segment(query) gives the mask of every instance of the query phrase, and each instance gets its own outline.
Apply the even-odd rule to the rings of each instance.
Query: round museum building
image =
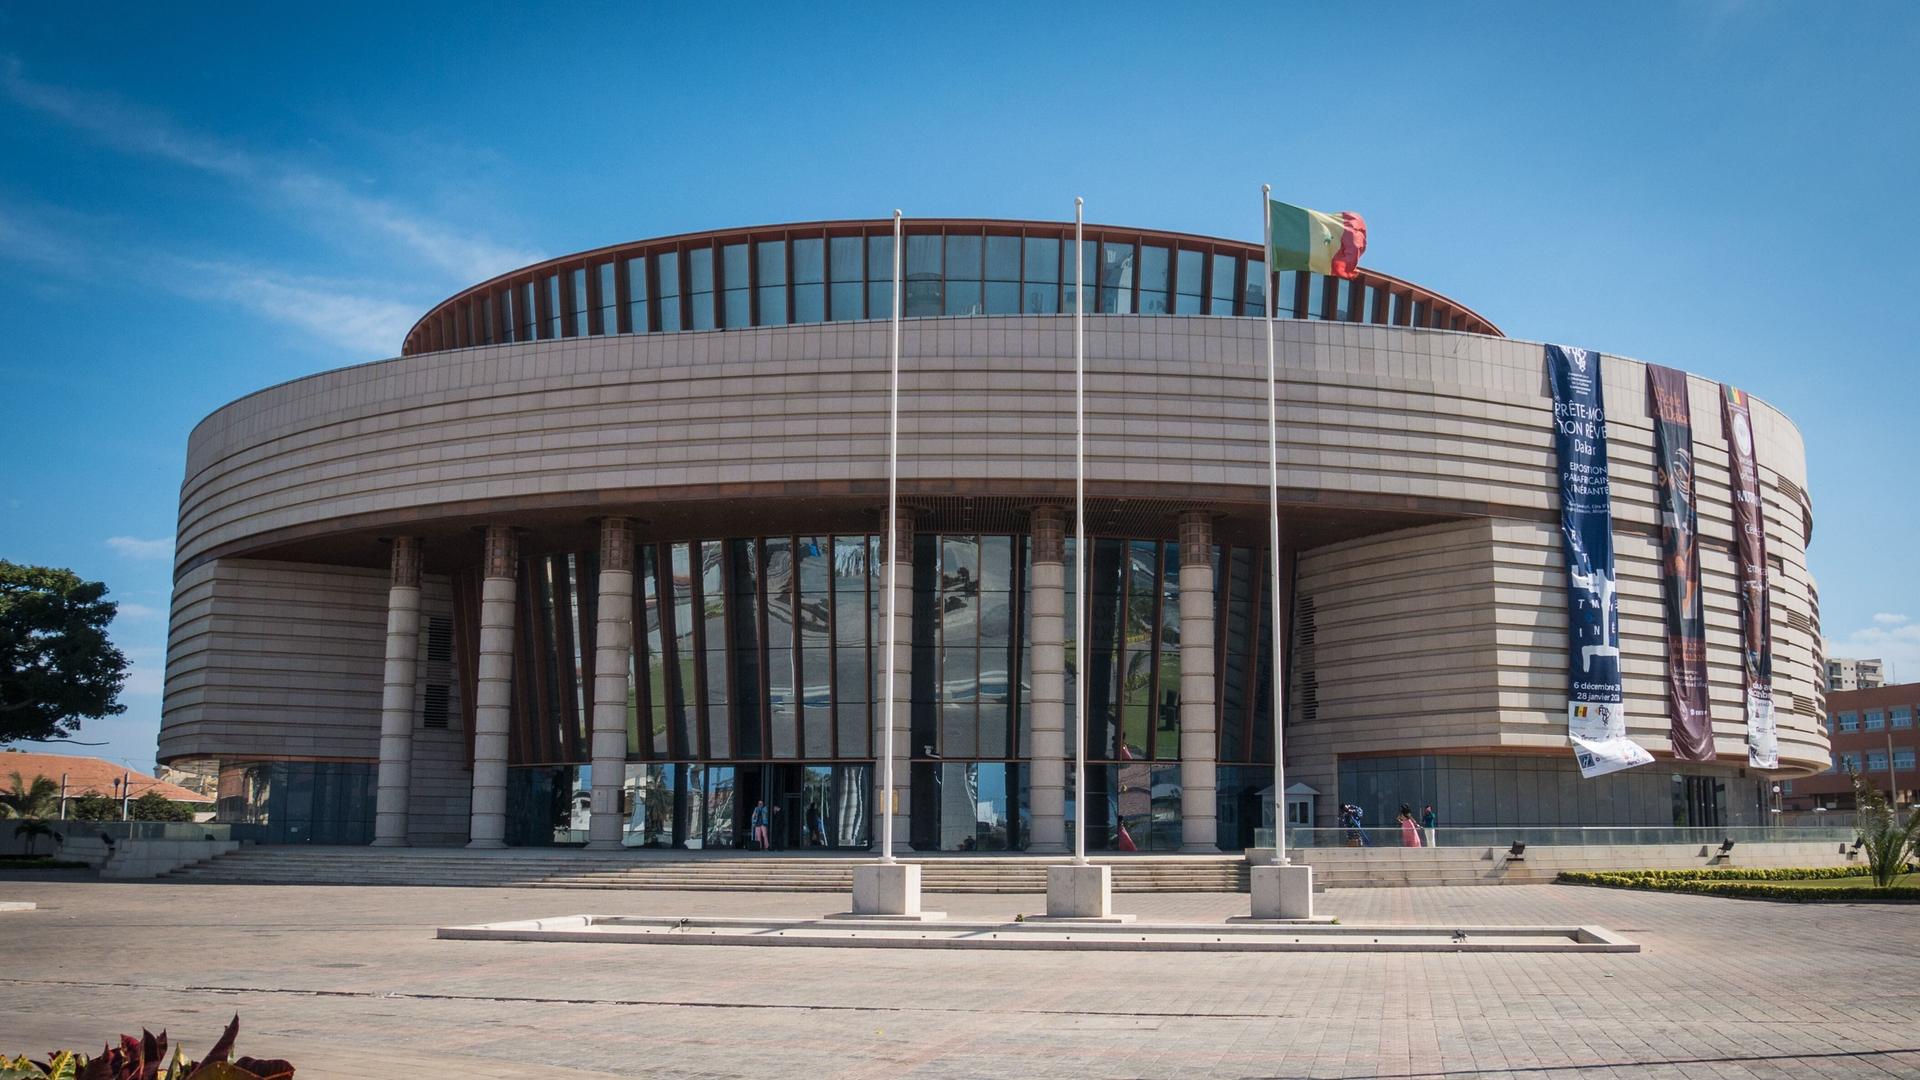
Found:
[[[1434,806],[1443,827],[1763,824],[1775,780],[1826,770],[1817,594],[1804,560],[1813,525],[1800,432],[1772,404],[1748,398],[1759,479],[1779,768],[1749,767],[1735,514],[1719,383],[1688,376],[1710,746],[1679,761],[1671,744],[1655,412],[1645,364],[1600,353],[1626,733],[1654,762],[1584,780],[1568,740],[1568,610],[1552,393],[1542,344],[1512,340],[1466,304],[1367,268],[1351,279],[1267,270],[1260,244],[1133,228],[1089,225],[1076,260],[1072,223],[920,218],[904,225],[897,544],[886,546],[893,221],[820,222],[693,233],[571,254],[473,286],[425,313],[393,358],[287,381],[220,407],[192,431],[181,495],[160,760],[217,759],[220,821],[255,824],[274,842],[702,848],[743,846],[754,807],[766,805],[776,848],[864,848],[890,808],[896,836],[916,850],[1063,850],[1079,820],[1092,850],[1240,850],[1273,823],[1273,646],[1280,645],[1287,818],[1327,829],[1350,802],[1385,824],[1400,804]],[[1076,270],[1084,277],[1087,514],[1084,588],[1074,568]],[[1266,306],[1277,309],[1280,570],[1269,563]],[[893,685],[882,680],[889,569],[897,611]],[[882,806],[877,756],[892,740],[897,798]],[[1086,791],[1073,790],[1074,724],[1085,725]]]

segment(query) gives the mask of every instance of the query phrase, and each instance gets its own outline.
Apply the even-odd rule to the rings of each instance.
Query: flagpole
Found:
[[[1277,371],[1275,333],[1275,290],[1278,278],[1272,261],[1272,219],[1270,203],[1271,186],[1263,184],[1261,207],[1264,243],[1263,258],[1267,360],[1269,479],[1269,533],[1270,563],[1272,704],[1274,771],[1273,797],[1275,817],[1276,861],[1283,866],[1289,864],[1285,815],[1283,725],[1284,715],[1280,581],[1281,572],[1277,435]]]
[[[1085,619],[1088,598],[1085,579],[1085,563],[1087,550],[1085,494],[1084,329],[1084,283],[1083,198],[1075,197],[1075,304],[1074,309],[1076,401],[1075,612],[1075,787],[1075,837],[1074,864],[1086,865],[1086,808],[1085,770],[1087,718],[1087,669]]]
[[[894,863],[894,760],[896,683],[897,555],[899,404],[901,327],[902,212],[897,208],[893,214],[892,302],[890,340],[890,391],[887,513],[885,555],[887,561],[886,578],[884,685],[886,689],[884,720],[882,863]]]

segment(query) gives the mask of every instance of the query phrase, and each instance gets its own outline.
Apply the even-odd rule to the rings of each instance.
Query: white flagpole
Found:
[[[888,493],[885,554],[887,561],[886,576],[884,685],[886,694],[883,713],[884,720],[882,863],[894,863],[893,833],[895,792],[894,784],[895,700],[896,696],[895,671],[897,600],[897,554],[899,405],[901,321],[902,212],[897,208],[894,212],[891,327],[890,338],[890,387]]]
[[[1075,303],[1074,312],[1076,396],[1076,450],[1075,655],[1076,659],[1075,684],[1075,839],[1074,864],[1086,864],[1086,805],[1085,768],[1088,695],[1085,617],[1088,597],[1085,578],[1087,550],[1085,494],[1084,331],[1084,293],[1083,198],[1075,197]]]
[[[1277,273],[1272,263],[1270,185],[1263,185],[1261,207],[1264,243],[1262,262],[1265,276],[1267,364],[1269,470],[1269,521],[1272,670],[1272,707],[1274,770],[1274,795],[1276,858],[1280,865],[1289,864],[1286,836],[1283,733],[1284,714],[1280,580],[1281,569],[1278,488],[1277,424],[1277,370],[1275,336],[1275,295]]]

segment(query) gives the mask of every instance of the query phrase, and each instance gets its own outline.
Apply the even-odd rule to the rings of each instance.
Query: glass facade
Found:
[[[596,334],[665,332],[887,318],[891,315],[892,236],[890,223],[787,227],[627,245],[615,252],[525,271],[455,298],[432,311],[409,335],[403,353]],[[904,316],[1059,314],[1074,310],[1072,227],[1042,222],[908,223],[904,254]],[[1269,279],[1256,246],[1207,238],[1091,229],[1082,256],[1090,312],[1102,314],[1263,316]],[[1349,320],[1495,333],[1496,329],[1458,306],[1414,286],[1371,277],[1345,283],[1311,273],[1279,274],[1275,313],[1282,317]]]
[[[1766,786],[1759,777],[1741,777],[1732,772],[1681,772],[1652,765],[1582,781],[1571,755],[1553,757],[1500,755],[1425,755],[1362,758],[1346,757],[1339,762],[1339,799],[1320,799],[1321,825],[1332,826],[1340,803],[1360,805],[1367,828],[1392,828],[1402,803],[1417,810],[1433,804],[1441,828],[1491,827],[1608,826],[1720,827],[1767,824]]]
[[[258,842],[277,844],[368,844],[373,838],[377,765],[363,762],[223,761],[218,779],[217,820],[224,823],[263,826]]]
[[[634,644],[626,666],[629,844],[679,847],[742,844],[740,800],[768,798],[786,847],[865,845],[877,690],[882,577],[878,536],[820,534],[645,543],[635,553]],[[1028,838],[1030,543],[1020,534],[919,534],[913,537],[911,731],[913,846],[930,850],[1019,849]],[[1094,849],[1172,850],[1180,845],[1178,544],[1116,537],[1091,540],[1088,581],[1089,813],[1105,824],[1088,836]],[[593,551],[527,556],[520,565],[509,735],[511,843],[583,842],[591,787],[589,761],[598,567]],[[1254,549],[1216,548],[1216,619],[1223,625],[1217,675],[1265,678],[1265,561]],[[1256,766],[1270,750],[1269,695],[1220,694],[1220,761],[1233,768]],[[1236,848],[1253,840],[1235,830],[1222,841]]]

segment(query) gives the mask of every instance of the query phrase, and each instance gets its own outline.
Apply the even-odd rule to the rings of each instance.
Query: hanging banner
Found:
[[[1569,687],[1568,729],[1583,778],[1591,778],[1652,762],[1651,755],[1626,737],[1620,657],[1604,410],[1599,355],[1584,349],[1547,345],[1546,353],[1554,400],[1553,419],[1560,478],[1561,526],[1567,575]]]
[[[1741,613],[1749,766],[1771,770],[1779,766],[1771,678],[1770,600],[1763,511],[1748,396],[1741,390],[1722,384],[1723,423],[1729,451],[1737,575]]]
[[[1704,633],[1704,614],[1698,544],[1692,430],[1686,373],[1671,368],[1647,365],[1648,386],[1655,417],[1656,476],[1659,494],[1662,579],[1666,630],[1670,740],[1676,760],[1709,761],[1715,759],[1709,704]]]

